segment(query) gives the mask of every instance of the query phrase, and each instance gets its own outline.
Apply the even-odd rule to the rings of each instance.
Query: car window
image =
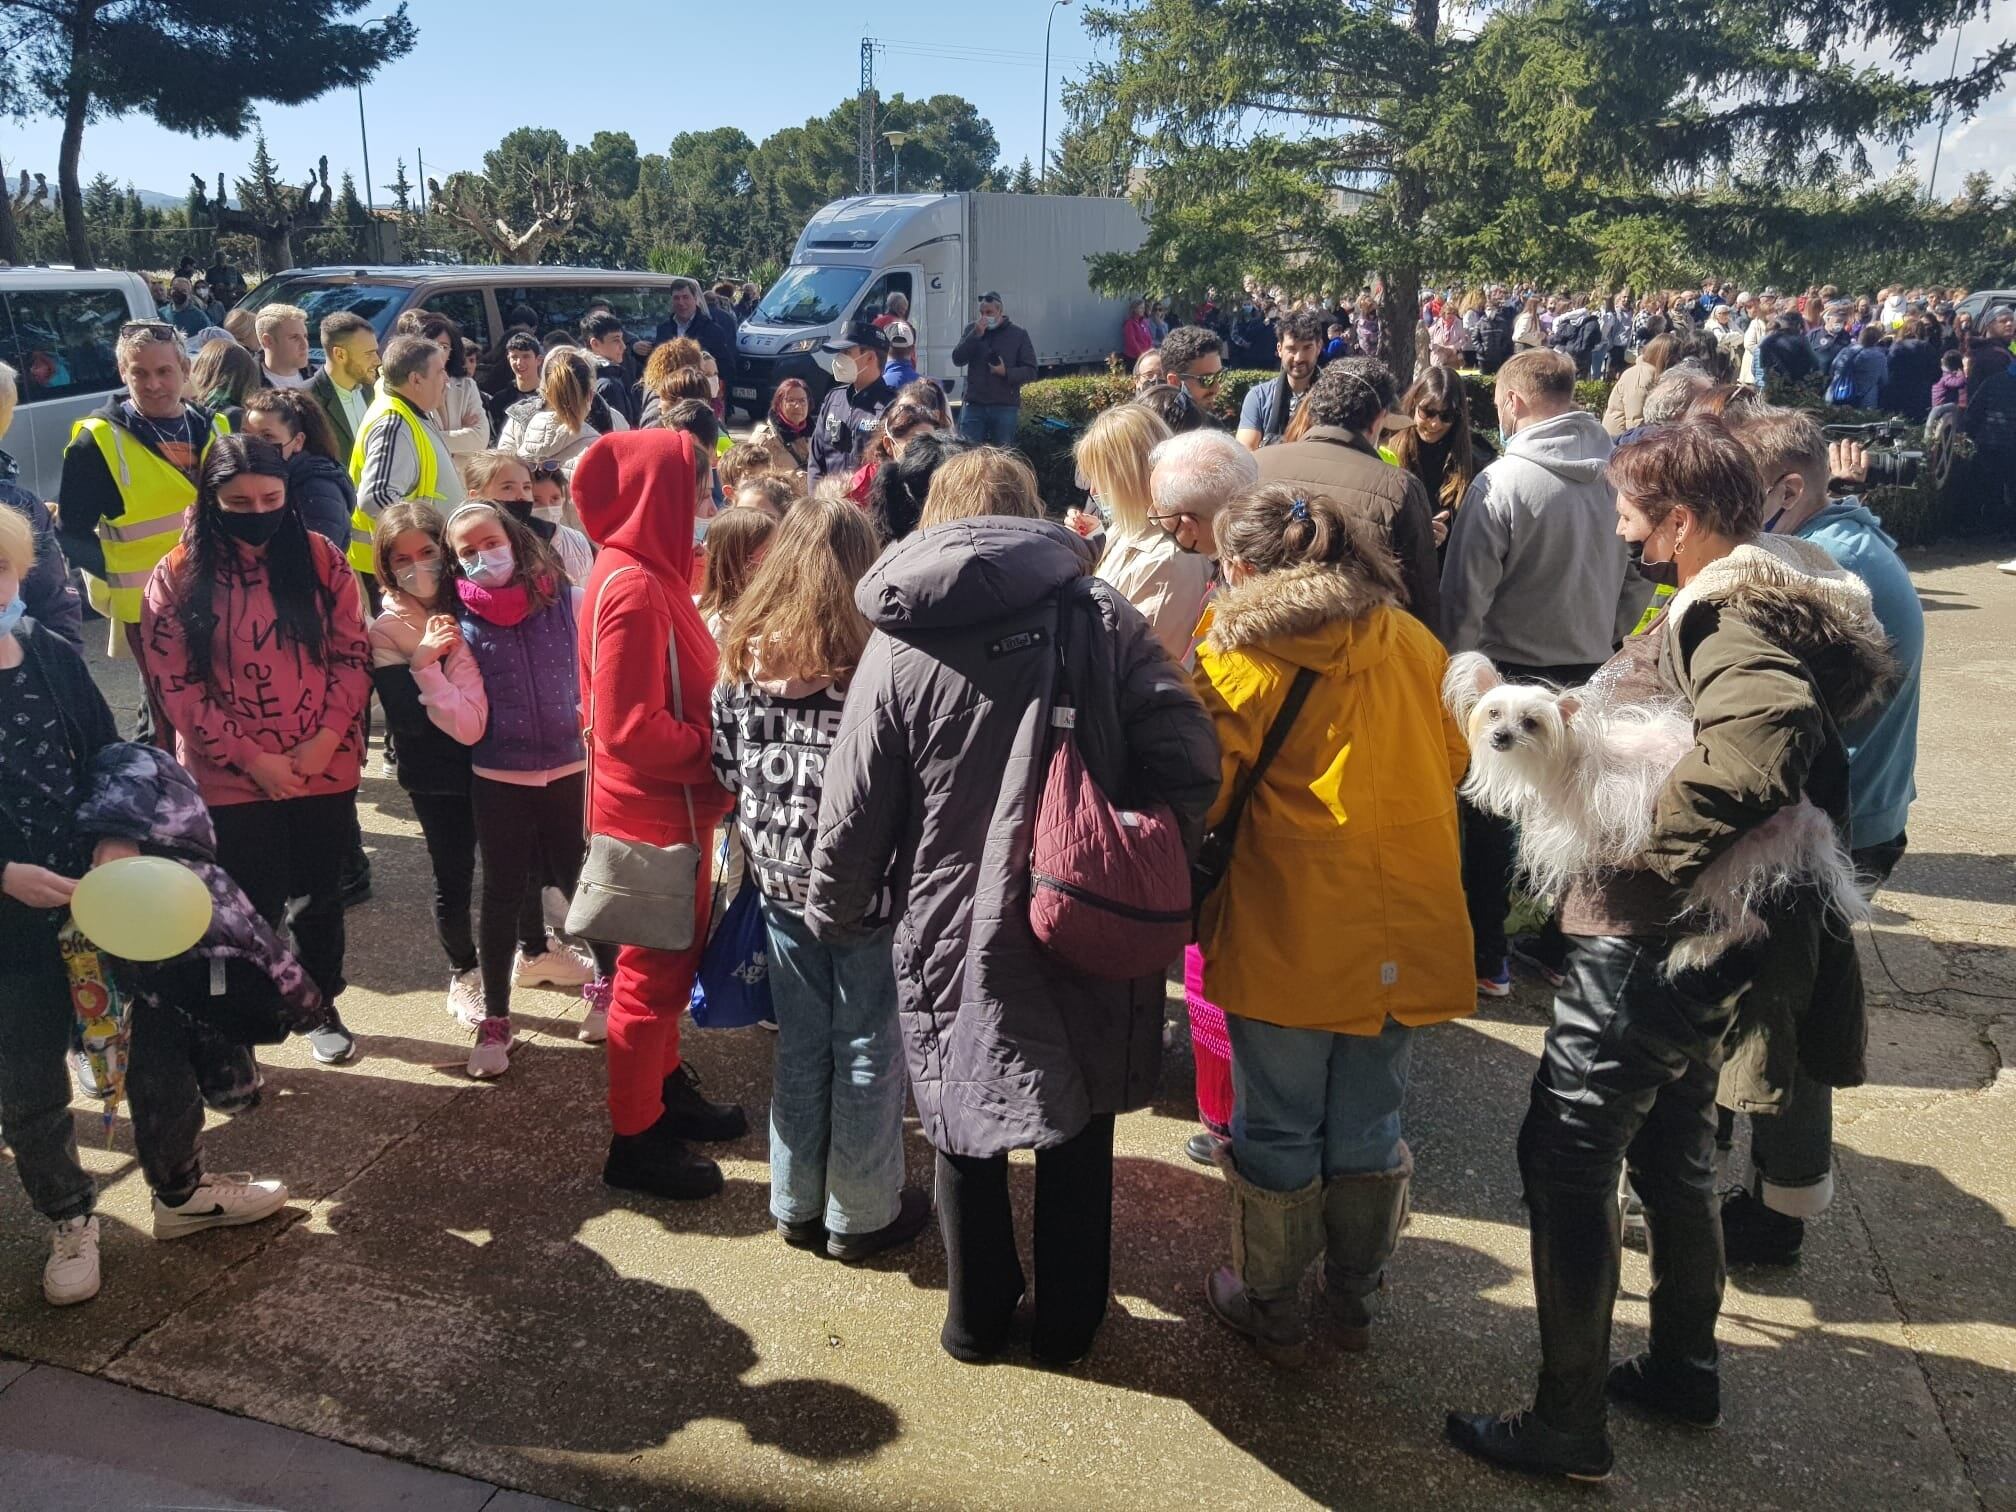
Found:
[[[907,271],[893,271],[885,274],[874,283],[863,297],[853,317],[858,320],[871,320],[885,313],[888,297],[893,293],[901,293],[908,302],[912,292],[912,274]]]
[[[371,323],[382,346],[388,342],[394,323],[411,296],[412,285],[348,280],[333,282],[283,276],[266,280],[246,300],[242,307],[254,310],[274,302],[297,305],[307,313],[310,339],[319,352],[321,320],[338,311],[352,312]]]
[[[420,308],[428,312],[441,314],[456,322],[464,338],[487,350],[492,344],[486,301],[481,288],[436,291],[425,295]]]
[[[607,301],[633,338],[648,339],[670,314],[670,289],[665,287],[599,283],[582,285],[499,285],[495,290],[500,317],[506,327],[527,326],[542,339],[554,330],[562,330],[575,338],[591,301]]]
[[[115,351],[120,327],[131,318],[124,294],[117,290],[50,290],[13,291],[4,296],[12,334],[0,325],[0,350],[21,377],[20,399],[23,403],[108,392],[120,386]]]

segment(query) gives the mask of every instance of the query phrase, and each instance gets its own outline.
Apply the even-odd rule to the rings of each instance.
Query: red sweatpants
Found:
[[[686,1010],[704,946],[705,924],[711,913],[711,879],[704,861],[698,879],[697,917],[703,922],[694,947],[677,953],[625,945],[618,952],[608,1019],[607,1060],[611,1122],[616,1135],[635,1135],[649,1129],[663,1114],[662,1082],[680,1063],[680,1020]]]

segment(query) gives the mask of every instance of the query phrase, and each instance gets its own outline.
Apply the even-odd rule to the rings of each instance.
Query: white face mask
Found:
[[[710,397],[718,397],[721,389],[720,377],[711,375],[706,380]]]
[[[543,506],[533,506],[530,511],[533,517],[544,522],[557,524],[563,519],[563,506],[557,503]]]
[[[842,354],[835,356],[832,365],[832,375],[836,383],[844,385],[851,385],[858,375],[858,365],[852,357]]]

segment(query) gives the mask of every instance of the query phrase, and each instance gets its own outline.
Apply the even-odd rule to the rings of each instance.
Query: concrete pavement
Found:
[[[1181,1157],[1193,1114],[1186,1049],[1170,1051],[1160,1103],[1119,1121],[1114,1310],[1091,1358],[1073,1371],[957,1366],[937,1348],[945,1259],[933,1231],[909,1254],[854,1271],[786,1250],[769,1230],[762,1121],[772,1041],[759,1031],[688,1033],[710,1094],[742,1098],[759,1132],[725,1150],[726,1196],[681,1207],[611,1194],[596,1179],[605,1137],[599,1051],[572,1041],[579,1005],[551,992],[520,997],[522,1046],[506,1079],[478,1086],[460,1073],[467,1043],[440,1009],[445,974],[426,919],[426,856],[397,786],[373,776],[363,797],[378,894],[352,914],[346,1016],[364,1039],[353,1066],[320,1069],[295,1044],[267,1053],[266,1105],[209,1131],[211,1166],[285,1177],[295,1193],[285,1220],[161,1245],[145,1236],[146,1197],[123,1122],[106,1149],[94,1111],[79,1116],[88,1162],[104,1181],[106,1291],[91,1305],[56,1313],[38,1297],[44,1235],[12,1179],[0,1180],[0,1351],[498,1486],[593,1507],[1010,1508],[1541,1506],[1577,1494],[1487,1472],[1441,1444],[1445,1409],[1513,1407],[1528,1396],[1537,1353],[1513,1141],[1547,1008],[1535,987],[1419,1039],[1407,1120],[1417,1160],[1416,1215],[1393,1269],[1390,1305],[1371,1353],[1278,1377],[1208,1318],[1201,1280],[1228,1251],[1220,1178]],[[2016,1509],[2016,1238],[2016,800],[2005,772],[2016,734],[2016,586],[1986,549],[1911,556],[1928,608],[1930,648],[1913,848],[1885,895],[1864,957],[1876,1009],[1872,1083],[1839,1101],[1840,1197],[1793,1272],[1733,1276],[1722,1327],[1728,1422],[1708,1436],[1617,1418],[1618,1474],[1596,1496],[1612,1507],[1883,1507]],[[1618,1314],[1618,1351],[1642,1344],[1646,1270],[1631,1252]],[[9,1402],[39,1371],[0,1391],[0,1454],[16,1445]],[[910,1130],[911,1179],[929,1183],[929,1150]],[[123,1474],[127,1462],[85,1444],[78,1457]],[[1030,1170],[1017,1165],[1017,1200],[1026,1237]],[[104,678],[123,714],[131,684],[110,667]],[[216,1492],[254,1502],[273,1491],[218,1483]]]

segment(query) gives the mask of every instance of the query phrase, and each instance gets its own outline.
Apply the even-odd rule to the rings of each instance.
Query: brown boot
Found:
[[[1408,1194],[1413,1168],[1411,1152],[1402,1141],[1397,1165],[1388,1171],[1334,1176],[1324,1184],[1322,1203],[1327,1250],[1322,1282],[1329,1318],[1340,1348],[1358,1353],[1369,1347],[1376,1295],[1383,1289],[1385,1270],[1408,1214]]]
[[[1229,1146],[1219,1156],[1232,1196],[1233,1266],[1218,1269],[1207,1279],[1207,1299],[1215,1314],[1235,1331],[1249,1338],[1265,1359],[1282,1368],[1297,1368],[1305,1362],[1307,1335],[1299,1293],[1302,1276],[1322,1246],[1321,1209],[1323,1188],[1317,1181],[1296,1192],[1279,1193],[1254,1186],[1237,1173]]]

